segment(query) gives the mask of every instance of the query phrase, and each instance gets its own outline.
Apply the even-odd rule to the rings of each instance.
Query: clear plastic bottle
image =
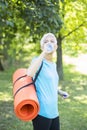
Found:
[[[50,43],[49,42],[46,46],[48,53],[51,53],[54,49],[54,45]]]

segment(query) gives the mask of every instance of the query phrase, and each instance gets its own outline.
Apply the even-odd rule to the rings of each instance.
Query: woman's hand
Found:
[[[60,90],[58,90],[58,94],[64,98],[65,99],[69,97],[69,94],[67,92]]]

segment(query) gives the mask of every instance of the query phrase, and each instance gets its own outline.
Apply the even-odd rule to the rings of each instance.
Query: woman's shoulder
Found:
[[[32,58],[32,62],[36,60],[38,57],[39,56],[35,56]]]

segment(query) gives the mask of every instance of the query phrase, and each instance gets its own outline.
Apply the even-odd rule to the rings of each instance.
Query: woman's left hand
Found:
[[[58,90],[59,95],[63,97],[65,99],[69,97],[69,94],[67,92],[60,90]]]

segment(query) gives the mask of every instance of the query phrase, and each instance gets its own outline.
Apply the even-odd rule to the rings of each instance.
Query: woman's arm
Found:
[[[45,55],[46,54],[44,50],[35,61],[33,61],[29,68],[27,70],[27,75],[31,77],[33,77],[39,68],[39,66],[40,66]]]
[[[52,50],[49,50],[48,46],[49,48],[48,44],[44,44],[43,49],[42,47],[42,52],[39,56],[30,66],[27,71],[27,75],[31,77],[33,77],[39,68],[39,67],[41,64],[44,57],[48,54],[54,51],[55,50],[50,49]]]

